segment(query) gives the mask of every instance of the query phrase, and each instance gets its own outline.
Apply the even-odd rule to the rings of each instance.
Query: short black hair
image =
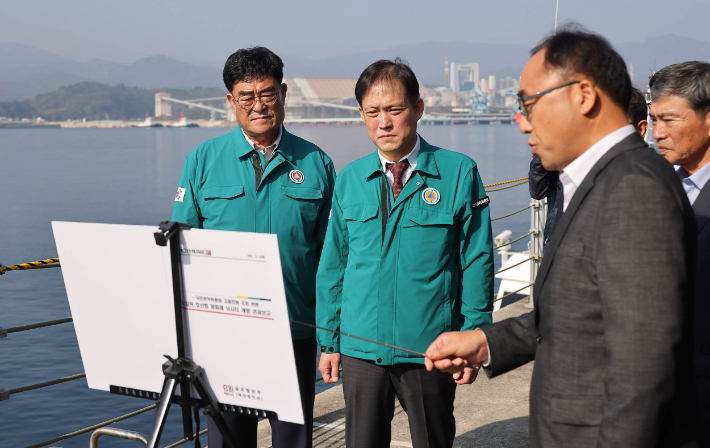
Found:
[[[649,82],[652,101],[667,95],[675,95],[686,99],[690,106],[699,117],[704,118],[710,110],[710,63],[695,61],[688,61],[681,63],[667,66],[661,69],[652,76]]]
[[[227,90],[231,93],[236,82],[246,81],[263,76],[272,76],[279,85],[283,82],[283,70],[284,64],[280,57],[267,48],[259,46],[243,49],[239,49],[228,57],[223,70],[223,80]]]
[[[648,111],[646,99],[643,93],[638,88],[632,88],[632,94],[629,106],[627,110],[627,117],[632,125],[637,126],[639,122],[647,120],[648,116]]]
[[[363,97],[374,84],[380,81],[391,82],[395,80],[399,81],[404,88],[407,99],[413,104],[420,98],[419,87],[419,83],[414,73],[407,62],[398,57],[393,60],[380,60],[373,63],[364,70],[359,77],[355,87],[355,96],[358,103],[362,108],[362,101]]]
[[[604,37],[586,30],[578,24],[572,23],[565,26],[555,34],[543,39],[531,52],[531,56],[542,50],[546,50],[545,63],[549,67],[566,71],[570,74],[582,74],[588,77],[600,88],[618,105],[627,111],[631,97],[632,87],[624,60]]]

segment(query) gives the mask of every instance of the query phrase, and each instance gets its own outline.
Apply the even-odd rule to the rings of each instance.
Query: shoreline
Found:
[[[225,128],[232,129],[237,125],[236,121],[218,120],[211,121],[203,120],[192,122],[187,125],[176,125],[175,121],[155,122],[150,123],[133,121],[111,120],[83,121],[74,121],[50,122],[0,122],[0,129],[100,129],[153,128],[172,129],[195,128]],[[420,125],[457,126],[502,125],[516,125],[515,121],[512,117],[494,116],[479,117],[470,116],[466,117],[429,117],[423,118],[419,121]],[[364,126],[361,118],[317,118],[309,119],[298,118],[284,120],[284,126],[302,126],[306,127],[317,126]]]

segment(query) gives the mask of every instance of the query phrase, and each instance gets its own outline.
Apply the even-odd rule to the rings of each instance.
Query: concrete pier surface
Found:
[[[455,411],[457,430],[454,447],[499,448],[519,448],[528,446],[529,393],[533,362],[490,381],[482,371],[472,385],[458,386],[456,394]],[[317,395],[315,400],[314,421],[314,447],[345,447],[345,407],[341,385]],[[398,402],[392,424],[392,447],[412,447],[407,417]],[[526,306],[528,302],[527,297],[494,313],[493,320],[499,321],[512,316],[517,316],[530,311]],[[259,423],[258,447],[262,448],[271,447],[270,425],[267,419]]]

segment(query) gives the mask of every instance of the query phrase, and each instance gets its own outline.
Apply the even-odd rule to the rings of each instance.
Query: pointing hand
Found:
[[[453,373],[462,371],[465,367],[472,366],[480,366],[480,364],[488,360],[488,344],[484,333],[479,329],[473,331],[459,332],[452,332],[441,334],[430,346],[426,351],[425,366],[430,371],[435,368],[448,373]]]

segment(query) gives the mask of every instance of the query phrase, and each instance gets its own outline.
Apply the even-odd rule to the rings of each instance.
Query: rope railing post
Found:
[[[544,200],[531,199],[531,223],[529,249],[529,253],[533,259],[530,265],[530,274],[531,284],[535,281],[539,267],[544,242],[543,237],[545,205]],[[530,289],[529,304],[530,307],[534,306],[533,288]]]
[[[536,218],[537,216],[538,200],[531,199],[531,211],[530,240],[528,244],[528,249],[531,257],[536,258],[535,251],[537,244]],[[535,278],[536,271],[534,261],[530,265],[530,277],[531,283]],[[534,302],[532,287],[531,289],[529,297],[529,302],[528,306],[533,306]]]
[[[533,233],[532,231],[516,239],[511,241],[507,240],[503,243],[493,247],[493,250],[498,250],[506,246],[512,245],[512,244],[521,240],[531,235]]]
[[[140,441],[145,446],[147,446],[147,437],[143,434],[139,432],[120,429],[118,428],[104,427],[98,429],[91,434],[89,448],[98,448],[98,438],[103,435],[135,441]]]
[[[87,433],[114,423],[125,420],[132,417],[149,411],[156,408],[158,404],[153,404],[144,408],[107,421],[94,425],[90,427],[60,436],[55,438],[31,445],[26,446],[25,448],[40,448]]]

